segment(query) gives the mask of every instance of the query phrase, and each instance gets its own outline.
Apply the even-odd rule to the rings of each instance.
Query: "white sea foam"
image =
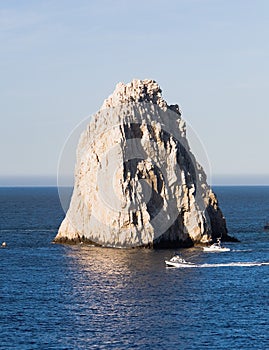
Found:
[[[181,265],[180,268],[208,268],[227,267],[247,267],[260,266],[264,266],[269,265],[269,262],[232,262],[230,263],[226,263],[208,264],[191,264]]]
[[[254,250],[252,249],[233,249],[230,251],[235,252],[250,252]]]

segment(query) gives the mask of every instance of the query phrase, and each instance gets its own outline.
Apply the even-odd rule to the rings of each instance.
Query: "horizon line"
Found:
[[[0,175],[0,187],[73,187],[73,175],[62,179],[60,183],[58,183],[57,175],[4,175]],[[208,184],[211,186],[269,186],[269,174],[217,174],[212,176],[211,177],[212,182]]]

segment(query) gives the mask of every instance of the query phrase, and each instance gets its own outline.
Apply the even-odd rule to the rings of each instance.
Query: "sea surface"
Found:
[[[164,260],[171,257],[173,250],[133,250],[96,248],[85,245],[70,246],[51,243],[64,216],[58,197],[57,188],[0,188],[0,243],[5,241],[8,246],[0,248],[0,349],[196,349],[252,349],[269,350],[269,265],[269,233],[263,230],[264,223],[269,220],[269,187],[214,187],[227,222],[229,233],[239,239],[241,243],[224,243],[232,251],[219,253],[207,253],[198,248],[179,251],[185,259],[196,264],[195,268],[166,268]]]

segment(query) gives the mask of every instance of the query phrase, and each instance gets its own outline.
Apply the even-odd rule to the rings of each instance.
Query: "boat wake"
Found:
[[[232,249],[231,252],[251,252],[254,250],[252,249]]]
[[[264,266],[269,265],[269,262],[230,262],[232,263],[227,263],[205,264],[183,264],[180,266],[178,266],[178,267],[183,268],[208,268],[227,267],[245,267]],[[174,268],[178,268],[177,267],[176,265]]]

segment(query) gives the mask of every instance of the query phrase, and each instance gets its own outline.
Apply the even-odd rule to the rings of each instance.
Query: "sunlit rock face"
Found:
[[[166,248],[187,247],[220,237],[224,240],[228,238],[226,224],[215,195],[207,183],[204,171],[191,152],[186,136],[186,126],[177,105],[168,105],[162,97],[160,86],[154,80],[134,80],[128,84],[119,83],[113,94],[106,99],[100,110],[93,116],[91,121],[81,136],[77,149],[77,158],[74,189],[69,209],[54,241],[68,243],[87,242],[97,245],[113,247],[147,247]]]

